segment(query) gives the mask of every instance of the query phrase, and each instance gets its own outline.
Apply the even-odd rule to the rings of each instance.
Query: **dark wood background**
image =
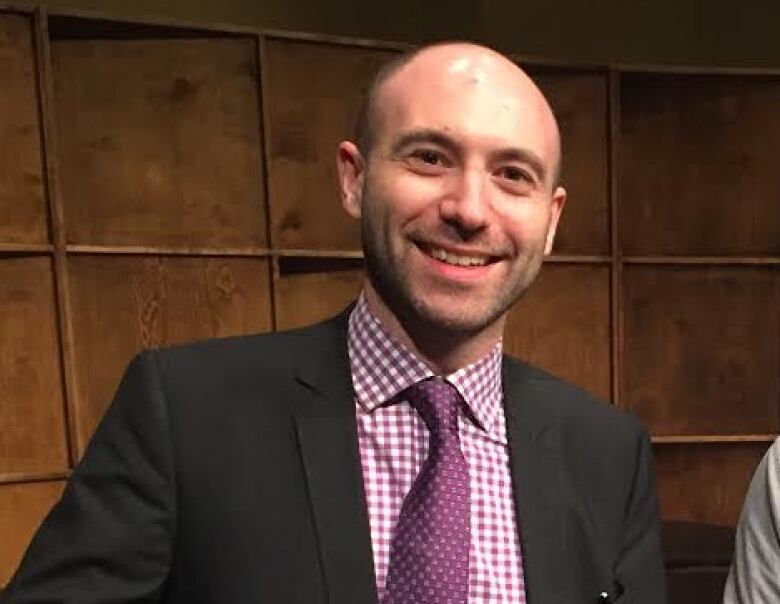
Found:
[[[341,310],[358,292],[361,265],[357,226],[342,214],[336,192],[334,145],[351,131],[358,95],[374,68],[403,45],[274,32],[101,21],[93,18],[0,9],[0,346],[0,585],[7,580],[38,523],[59,494],[108,403],[126,363],[140,348],[307,324]],[[570,195],[555,252],[531,292],[512,309],[505,348],[640,416],[652,430],[663,519],[705,527],[734,527],[751,472],[780,427],[780,182],[775,164],[780,151],[780,73],[529,63],[518,57],[548,96],[562,126],[565,158],[563,178]]]

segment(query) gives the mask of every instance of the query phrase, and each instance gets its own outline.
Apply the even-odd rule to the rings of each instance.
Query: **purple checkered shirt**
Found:
[[[394,527],[398,519],[402,502],[427,456],[429,432],[422,420],[406,401],[392,405],[384,404],[412,384],[436,374],[417,357],[393,338],[370,312],[362,294],[350,316],[348,344],[352,376],[356,397],[357,427],[372,540],[377,589],[381,600],[384,594]],[[525,602],[522,556],[511,481],[501,385],[501,345],[499,342],[486,356],[446,377],[458,390],[468,406],[459,412],[459,431],[462,449],[469,467],[471,495],[471,530],[469,600],[470,604],[519,604]]]

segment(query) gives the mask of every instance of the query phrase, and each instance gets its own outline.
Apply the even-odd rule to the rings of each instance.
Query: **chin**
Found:
[[[491,326],[506,312],[497,308],[483,309],[470,309],[458,308],[458,302],[453,302],[449,304],[435,305],[420,303],[414,305],[417,317],[421,322],[441,331],[456,334],[470,334],[477,333]]]

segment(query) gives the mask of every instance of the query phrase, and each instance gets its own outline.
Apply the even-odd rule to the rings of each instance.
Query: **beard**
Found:
[[[394,248],[387,218],[381,214],[382,204],[374,204],[369,197],[364,197],[364,211],[361,221],[361,236],[367,276],[372,287],[409,334],[421,334],[453,341],[478,334],[503,319],[510,308],[527,290],[538,274],[543,260],[543,250],[541,245],[528,249],[521,257],[515,258],[498,291],[474,293],[461,284],[442,282],[435,284],[440,303],[436,304],[414,280],[414,276],[404,267],[400,250]],[[464,242],[449,225],[445,225],[435,233],[437,241]],[[453,301],[442,305],[443,299]],[[414,246],[410,239],[405,245]]]

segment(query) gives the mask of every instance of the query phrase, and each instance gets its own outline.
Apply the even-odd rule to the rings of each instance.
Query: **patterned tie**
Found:
[[[460,448],[457,413],[460,396],[454,386],[439,378],[432,378],[416,383],[407,392],[410,404],[415,407],[430,431],[430,440],[428,457],[403,503],[391,546],[390,562],[384,604],[467,604],[468,588],[470,529],[469,477],[466,460]]]

